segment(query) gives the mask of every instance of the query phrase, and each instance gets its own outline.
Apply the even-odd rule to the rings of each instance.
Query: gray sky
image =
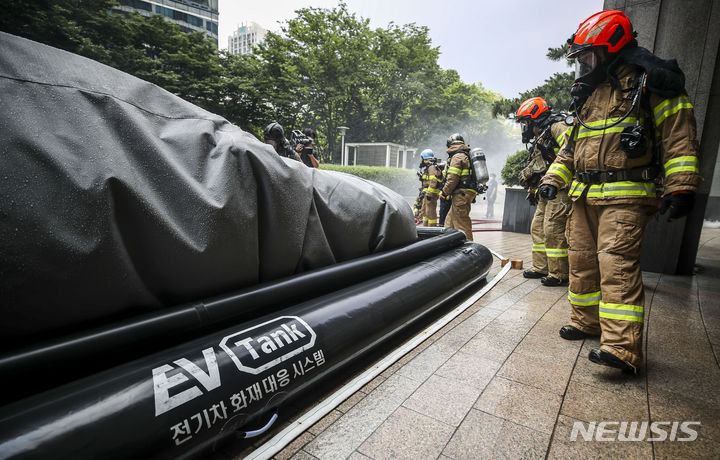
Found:
[[[576,29],[580,22],[603,7],[602,0],[403,0],[347,0],[348,10],[370,20],[373,28],[386,27],[391,21],[401,25],[411,23],[428,26],[433,46],[439,46],[441,54],[439,60],[440,67],[456,69],[466,83],[480,82],[486,88],[510,98],[542,84],[551,74],[569,70],[564,63],[551,62],[545,56],[547,48],[560,46]],[[256,22],[267,29],[279,32],[279,23],[293,17],[296,9],[309,6],[327,8],[337,6],[337,0],[219,0],[219,43],[221,48],[227,49],[227,37],[242,23]]]

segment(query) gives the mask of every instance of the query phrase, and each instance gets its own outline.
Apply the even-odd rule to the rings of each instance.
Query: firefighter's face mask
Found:
[[[533,123],[528,120],[524,120],[520,122],[521,128],[522,142],[526,144],[531,141],[535,134],[533,128]]]
[[[591,50],[587,50],[578,55],[575,62],[575,73],[576,81],[580,81],[586,79],[598,67],[599,61],[597,54]]]
[[[603,62],[604,60],[600,50],[591,49],[582,52],[576,57],[575,66],[575,73],[576,79],[570,91],[575,109],[579,109],[594,90],[597,85],[606,79],[607,73]]]

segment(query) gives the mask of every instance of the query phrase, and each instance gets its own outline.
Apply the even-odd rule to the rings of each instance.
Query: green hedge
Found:
[[[511,186],[520,185],[520,178],[519,174],[526,165],[527,159],[529,154],[527,150],[521,150],[509,156],[504,166],[501,171],[501,177],[505,186]]]
[[[365,166],[343,166],[335,164],[321,163],[319,169],[338,171],[350,174],[379,183],[393,190],[399,194],[405,196],[413,196],[417,195],[420,182],[415,170],[389,167]]]

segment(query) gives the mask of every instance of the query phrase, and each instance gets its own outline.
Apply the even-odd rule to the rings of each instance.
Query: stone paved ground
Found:
[[[646,365],[638,377],[628,377],[614,369],[600,367],[588,361],[587,354],[600,341],[567,342],[558,337],[557,330],[568,321],[569,309],[565,288],[546,288],[536,280],[524,280],[520,270],[513,270],[462,315],[429,338],[297,438],[274,458],[287,459],[490,458],[720,458],[720,267],[720,229],[704,229],[698,255],[699,274],[686,277],[644,273],[646,292]],[[589,422],[700,421],[699,437],[693,442],[649,441],[627,442],[570,441],[573,424],[579,421],[587,428]],[[524,259],[526,268],[530,262],[530,235],[499,232],[475,233],[476,241],[507,257]],[[494,264],[490,278],[500,270],[499,262]],[[672,426],[662,425],[668,433]]]

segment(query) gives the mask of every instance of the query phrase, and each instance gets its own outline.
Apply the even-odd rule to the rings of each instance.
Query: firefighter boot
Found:
[[[556,278],[552,276],[546,276],[548,277],[543,277],[541,280],[541,284],[545,286],[553,287],[560,286],[566,286],[568,285],[568,281],[569,280],[565,279],[564,280]]]
[[[594,363],[621,369],[623,373],[633,374],[637,374],[637,369],[628,363],[622,360],[611,353],[601,349],[591,349],[588,358]]]
[[[575,327],[571,325],[565,325],[559,330],[559,334],[563,339],[570,340],[581,340],[590,337],[597,337],[597,335],[590,334],[586,333]]]
[[[544,273],[537,272],[532,269],[528,269],[523,272],[523,277],[526,278],[532,279],[543,278],[547,276],[547,274],[542,274]]]

